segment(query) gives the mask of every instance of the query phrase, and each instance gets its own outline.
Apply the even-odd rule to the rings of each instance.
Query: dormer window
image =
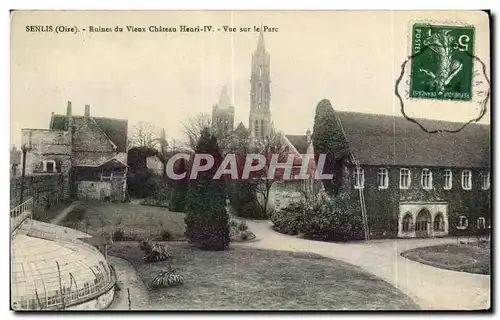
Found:
[[[46,160],[44,161],[43,162],[43,172],[48,173],[56,173],[56,164],[54,160]]]

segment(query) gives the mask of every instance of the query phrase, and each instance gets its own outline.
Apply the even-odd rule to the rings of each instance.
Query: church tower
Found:
[[[218,104],[213,106],[212,115],[212,128],[218,133],[224,134],[228,134],[232,132],[234,128],[234,108],[227,92],[227,88],[225,85],[222,89],[219,99]]]
[[[250,81],[251,85],[250,102],[249,128],[251,137],[256,140],[262,140],[270,134],[271,129],[270,96],[270,54],[266,51],[262,28],[261,29],[256,51],[252,55],[251,77]]]

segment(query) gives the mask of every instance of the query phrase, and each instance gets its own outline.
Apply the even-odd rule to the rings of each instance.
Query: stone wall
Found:
[[[443,189],[444,179],[444,168],[431,168],[433,178],[432,189],[426,190],[421,186],[421,176],[422,168],[410,167],[411,183],[409,189],[400,189],[399,183],[400,167],[388,167],[389,184],[387,189],[379,189],[377,182],[378,167],[364,166],[364,195],[371,238],[384,237],[397,237],[399,228],[399,219],[401,212],[401,205],[409,203],[427,204],[431,207],[433,203],[447,203],[447,223],[449,234],[453,235],[464,232],[457,229],[458,216],[466,215],[470,226],[476,227],[477,218],[485,217],[487,227],[490,221],[491,213],[491,190],[481,190],[480,172],[483,170],[472,169],[472,190],[463,190],[461,184],[461,168],[452,168],[452,190]],[[347,197],[351,203],[357,203],[361,216],[361,208],[359,200],[359,189],[355,189],[353,175],[354,167],[349,166],[345,168],[342,190],[347,193]]]
[[[271,188],[268,201],[268,207],[276,210],[280,210],[288,205],[293,202],[300,202],[303,198],[303,193],[301,192],[304,187],[304,181],[286,181],[280,182],[276,181]],[[260,198],[259,201],[263,201]]]
[[[36,173],[41,173],[43,168],[43,161],[51,160],[55,161],[57,172],[65,174],[69,172],[71,164],[70,160],[71,152],[71,146],[69,133],[65,131],[38,129],[22,129],[22,145],[25,145],[28,149],[26,155],[25,175],[30,175]]]
[[[34,204],[34,208],[44,209],[58,202],[65,200],[69,198],[69,180],[67,175],[61,174],[41,174],[37,175],[26,176],[24,180],[24,196],[23,194],[24,201],[33,196]],[[19,205],[21,193],[21,177],[15,177],[10,180],[10,204],[11,208]]]

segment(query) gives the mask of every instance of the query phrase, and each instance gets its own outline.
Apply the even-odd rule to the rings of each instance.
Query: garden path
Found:
[[[403,258],[400,253],[414,248],[451,243],[456,243],[457,238],[376,240],[364,242],[346,243],[332,243],[309,240],[277,233],[271,227],[271,222],[266,221],[246,220],[247,224],[259,241],[237,244],[254,248],[318,253],[326,257],[338,259],[358,266],[390,283],[414,300],[422,309],[433,310],[469,310],[488,309],[490,305],[490,276],[452,271],[436,268]]]
[[[119,291],[115,291],[115,297],[112,304],[107,310],[143,310],[147,309],[149,305],[148,291],[142,280],[134,267],[126,260],[113,256],[108,256],[109,262],[114,265],[117,274]],[[129,309],[128,294],[127,289],[130,289],[130,309]]]

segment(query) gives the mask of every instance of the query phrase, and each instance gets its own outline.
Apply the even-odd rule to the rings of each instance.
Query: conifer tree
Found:
[[[342,129],[337,120],[333,109],[329,100],[323,99],[318,104],[316,108],[312,140],[315,154],[315,160],[318,164],[319,155],[326,154],[325,163],[323,169],[323,174],[334,174],[334,180],[322,180],[325,188],[325,191],[332,195],[336,195],[341,180],[342,168],[341,164],[342,158],[348,154],[348,146],[342,131]]]
[[[175,169],[177,174],[182,174],[186,172],[185,178],[178,180],[172,181],[172,196],[170,200],[169,206],[169,210],[175,212],[183,212],[185,208],[186,204],[186,200],[188,189],[188,168],[185,158],[180,158],[182,159],[177,160],[177,165]]]
[[[186,208],[186,230],[185,234],[189,242],[202,249],[209,250],[223,250],[228,248],[230,240],[229,231],[229,217],[225,207],[225,201],[226,197],[224,180],[220,179],[214,180],[212,179],[222,161],[221,153],[218,146],[216,137],[210,133],[209,129],[204,129],[201,134],[195,149],[196,154],[209,154],[213,156],[215,164],[210,170],[198,173],[197,178],[190,180]]]

